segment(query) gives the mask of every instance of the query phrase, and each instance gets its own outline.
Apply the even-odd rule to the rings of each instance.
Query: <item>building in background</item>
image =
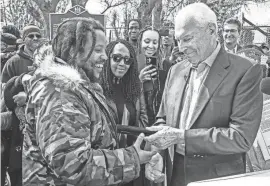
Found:
[[[256,30],[251,30],[253,37],[253,44],[259,45],[264,42],[269,43],[270,23],[270,18],[269,14],[270,10],[270,2],[260,3],[249,2],[247,6],[243,6],[241,10],[240,14],[244,13],[244,17],[253,23],[257,26],[258,26],[264,31],[268,33],[268,37]],[[252,28],[249,24],[245,23],[243,25],[243,29],[246,30],[248,30]]]

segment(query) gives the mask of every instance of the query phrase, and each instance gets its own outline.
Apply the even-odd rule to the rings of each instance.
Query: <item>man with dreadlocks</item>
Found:
[[[28,93],[28,102],[26,108],[26,115],[27,123],[25,126],[25,136],[23,154],[23,185],[55,185],[59,186],[68,185],[84,186],[89,185],[93,186],[98,185],[111,185],[128,182],[138,177],[140,173],[140,164],[147,163],[156,152],[149,152],[139,149],[144,137],[141,133],[133,146],[119,149],[119,142],[114,119],[111,116],[100,86],[97,82],[103,66],[108,57],[105,52],[106,40],[104,29],[101,24],[92,19],[82,18],[72,18],[61,23],[58,28],[56,35],[52,42],[52,47],[47,46],[41,47],[34,57],[36,69],[31,79],[26,75],[20,77],[21,81]]]

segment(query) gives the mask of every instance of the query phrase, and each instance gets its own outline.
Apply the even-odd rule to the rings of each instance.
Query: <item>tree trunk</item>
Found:
[[[152,11],[155,5],[156,1],[157,0],[141,0],[139,7],[137,9],[138,14],[138,18],[140,19],[142,24],[142,28],[143,28],[148,25],[151,25],[152,21]]]
[[[155,29],[160,29],[161,25],[161,21],[162,5],[162,0],[156,0],[155,6],[152,12],[152,24]]]
[[[41,17],[42,16],[43,16],[45,24],[44,25],[45,33],[45,37],[49,38],[50,29],[49,20],[49,14],[51,13],[55,13],[57,5],[58,4],[60,0],[45,1],[43,0],[33,0],[33,2],[35,2],[39,8],[42,13]],[[39,19],[35,16],[37,15],[33,15],[33,18],[34,16],[37,20]],[[38,18],[41,19],[41,18],[42,17]],[[30,13],[31,15],[31,12]]]

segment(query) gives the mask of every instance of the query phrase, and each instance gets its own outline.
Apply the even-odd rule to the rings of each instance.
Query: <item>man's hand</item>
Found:
[[[149,69],[154,66],[150,65],[149,65],[147,66],[140,71],[139,78],[141,82],[143,82],[151,80],[151,77],[155,77],[157,74],[155,67],[154,69]]]
[[[17,95],[13,96],[14,102],[19,106],[23,106],[26,102],[27,98],[27,94],[24,92],[19,92]]]
[[[158,153],[151,158],[150,162],[146,164],[145,169],[145,174],[146,178],[153,182],[158,183],[163,182],[165,178],[165,174],[162,173],[163,167],[163,160],[162,156]]]
[[[147,127],[145,128],[151,131],[158,131],[154,134],[149,136],[144,138],[144,139],[152,145],[156,146],[158,149],[162,150],[166,149],[172,145],[180,143],[184,143],[184,130],[170,127],[168,126],[154,126],[150,127]]]
[[[144,139],[144,134],[140,134],[135,142],[133,146],[134,146],[139,156],[140,162],[140,164],[144,164],[150,161],[152,157],[153,156],[158,153],[155,151],[145,151],[141,149],[140,148],[141,144]]]

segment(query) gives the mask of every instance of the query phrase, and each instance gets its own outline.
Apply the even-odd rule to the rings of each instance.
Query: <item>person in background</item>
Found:
[[[22,38],[21,37],[21,34],[18,28],[14,25],[4,25],[2,28],[2,32],[4,33],[8,33],[13,35],[18,39]]]
[[[131,19],[128,24],[128,37],[127,39],[132,46],[134,47],[135,51],[136,52],[137,52],[138,42],[137,44],[138,40],[139,33],[141,29],[141,24],[140,20],[136,19]]]
[[[101,76],[101,84],[103,91],[108,103],[108,105],[112,112],[115,120],[117,124],[124,125],[140,127],[145,128],[148,124],[148,120],[146,112],[144,96],[142,91],[140,82],[139,77],[138,66],[135,51],[130,43],[124,40],[119,39],[108,44],[106,48],[106,53],[108,57],[107,61],[104,65],[103,70]],[[133,145],[136,140],[136,137],[129,135],[120,135],[120,148],[125,148]],[[128,186],[144,186],[144,170],[142,166],[141,176],[135,180],[131,182],[123,185]]]
[[[12,141],[12,122],[14,122],[13,117],[15,117],[13,113],[8,110],[4,101],[3,94],[1,94],[1,144],[3,144],[3,149],[4,147],[3,155],[1,152],[1,185],[4,185],[7,169],[9,165],[10,156],[11,157],[13,157],[13,154],[10,154],[10,150],[13,149],[11,145]],[[11,57],[15,55],[17,49],[16,44],[16,42],[17,38],[13,35],[9,33],[2,33],[1,36],[1,73],[5,64]],[[1,91],[3,91],[6,84],[1,82]],[[12,176],[12,180],[14,184],[14,176]]]
[[[144,94],[149,124],[151,126],[155,121],[155,117],[157,113],[161,100],[165,82],[170,63],[166,60],[162,61],[162,58],[160,52],[161,37],[159,31],[155,30],[150,27],[146,27],[145,29],[141,31],[138,42],[139,42],[138,52],[137,57],[138,61],[139,77],[143,85]],[[153,62],[154,64],[149,64]]]
[[[8,60],[5,65],[2,74],[2,82],[5,83],[10,79],[15,76],[18,76],[25,72],[28,72],[31,67],[33,63],[32,57],[34,52],[39,45],[40,45],[41,33],[40,29],[36,26],[34,25],[31,25],[24,27],[22,37],[24,44],[23,46],[22,44],[17,53]]]
[[[30,71],[32,67],[33,63],[32,57],[34,52],[40,45],[41,33],[40,29],[37,26],[31,25],[24,27],[22,37],[23,37],[24,45],[21,46],[15,55],[10,58],[6,63],[3,69],[1,82],[8,84],[8,81],[15,77],[19,76],[22,74]],[[10,136],[10,145],[8,166],[9,168],[9,173],[11,180],[12,185],[22,185],[22,155],[23,133],[22,134],[23,128],[20,124],[22,124],[18,118],[23,114],[19,114],[25,109],[21,108],[16,110],[14,109],[18,107],[9,107],[7,103],[6,105],[13,113],[12,118],[12,130]],[[27,94],[23,91],[21,92],[15,92],[18,93],[11,98],[16,102],[23,100],[24,103],[27,98]],[[5,86],[9,89],[11,86]],[[23,106],[22,104],[18,106]],[[9,94],[6,95],[9,96]]]
[[[245,58],[227,52],[221,46],[218,40],[218,33],[217,18],[214,12],[205,3],[194,3],[180,9],[175,19],[175,35],[178,42],[179,51],[184,53],[187,57],[185,61],[178,63],[171,68],[168,74],[161,104],[155,125],[146,129],[157,132],[155,134],[145,137],[145,140],[160,150],[168,148],[170,160],[173,166],[167,168],[167,185],[174,186],[184,186],[191,182],[231,175],[245,173],[246,157],[246,153],[251,147],[257,134],[260,125],[262,113],[263,96],[259,89],[262,76],[262,72],[259,64],[251,62]]]
[[[270,74],[270,54],[269,45],[266,43],[262,43],[260,47],[262,50],[264,54],[262,57],[262,60],[266,63],[268,71],[267,69],[267,75],[269,78]]]
[[[23,152],[23,185],[37,185],[44,186],[49,184],[58,186],[67,185],[110,185],[124,183],[134,180],[140,175],[140,164],[148,163],[156,152],[150,152],[139,149],[144,137],[142,133],[131,147],[123,148],[119,148],[119,141],[116,129],[116,124],[108,109],[102,88],[98,82],[104,63],[108,59],[105,50],[107,43],[103,26],[98,22],[90,18],[85,18],[77,17],[66,20],[60,24],[57,30],[56,35],[52,42],[52,46],[46,45],[38,50],[34,58],[34,63],[35,69],[32,75],[26,74],[19,76],[18,78],[28,94],[28,99],[26,107],[26,116],[27,122],[25,126],[25,136]]]
[[[269,45],[266,43],[262,43],[260,47],[263,51],[265,55],[270,56],[270,52]]]
[[[13,56],[14,56],[17,50],[16,42],[17,38],[13,35],[8,33],[2,33],[1,36],[1,73],[3,69],[3,68],[7,61],[9,59]]]
[[[231,53],[235,53],[241,49],[242,48],[238,42],[240,37],[241,29],[241,22],[236,18],[230,18],[226,20],[223,25],[223,33],[224,47],[226,51]]]
[[[170,56],[172,55],[172,51],[174,47],[174,31],[173,29],[169,29],[165,32],[167,32],[166,36],[162,36],[161,49],[161,54],[163,62],[164,60],[169,61],[164,63],[170,63]],[[167,72],[170,69],[166,69]],[[169,68],[170,68],[170,66],[166,67]]]

